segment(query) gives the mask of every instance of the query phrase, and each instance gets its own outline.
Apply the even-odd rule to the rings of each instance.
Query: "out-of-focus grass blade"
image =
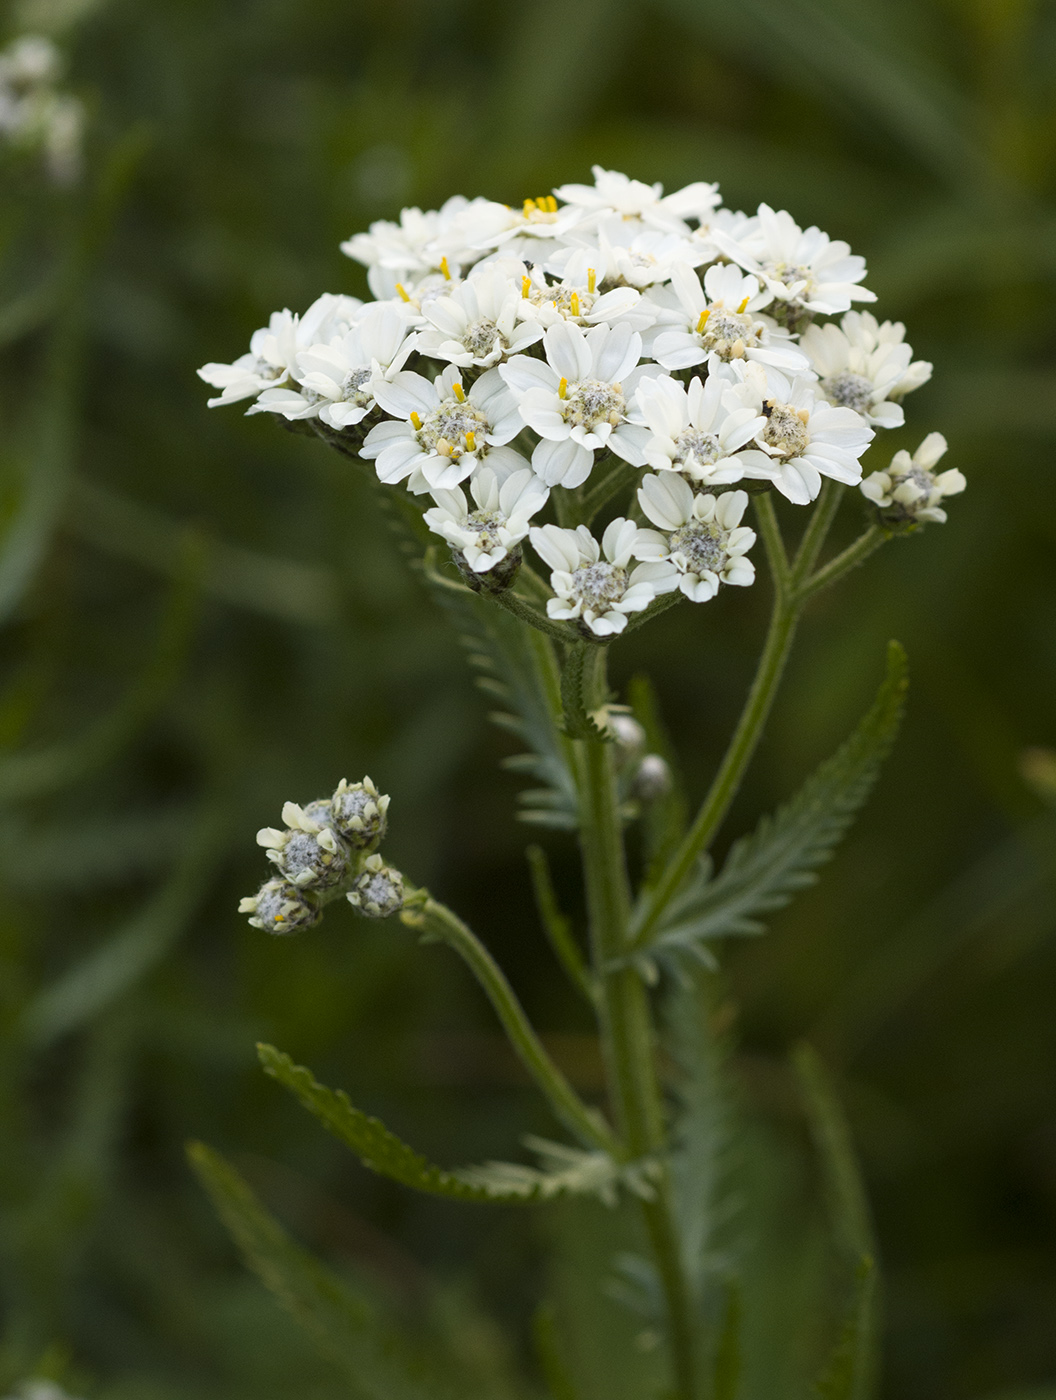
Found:
[[[155,873],[171,864],[171,851],[183,843],[193,819],[188,807],[165,808],[97,817],[38,828],[27,827],[22,817],[11,816],[0,824],[0,879],[15,889],[56,891],[86,889]]]
[[[169,880],[124,927],[45,989],[25,1008],[19,1028],[26,1041],[37,1050],[86,1023],[114,1002],[159,963],[185,929],[210,880],[227,852],[223,837],[228,818],[226,809],[214,804],[204,811]]]
[[[57,309],[60,301],[60,288],[57,280],[48,279],[42,285],[22,294],[0,309],[0,349],[5,348],[42,326]]]

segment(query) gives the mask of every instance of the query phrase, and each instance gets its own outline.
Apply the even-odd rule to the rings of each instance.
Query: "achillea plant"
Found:
[[[764,204],[751,216],[722,209],[715,185],[699,182],[674,194],[596,167],[594,185],[569,185],[519,206],[453,197],[438,211],[406,210],[342,245],[367,268],[373,302],[325,294],[302,316],[277,312],[239,360],[200,369],[218,404],[245,402],[325,440],[391,491],[395,516],[417,544],[421,568],[513,712],[502,719],[529,747],[514,765],[533,778],[520,817],[579,841],[588,918],[583,938],[559,910],[543,851],[530,852],[542,928],[563,968],[596,1015],[609,1084],[603,1105],[586,1102],[547,1052],[498,964],[460,917],[383,860],[389,801],[368,778],[282,811],[284,826],[258,834],[275,872],[240,908],[272,934],[307,930],[337,901],[361,917],[391,917],[460,953],[482,986],[513,1045],[568,1138],[528,1142],[536,1162],[438,1168],[272,1047],[261,1047],[262,1064],[372,1169],[416,1189],[467,1202],[522,1203],[576,1195],[635,1202],[651,1255],[632,1267],[661,1368],[656,1386],[680,1400],[737,1393],[739,1282],[736,1256],[716,1253],[713,1219],[722,1065],[708,987],[724,940],[761,930],[760,920],[812,880],[864,801],[897,728],[905,686],[905,657],[894,643],[877,700],[848,739],[787,804],[734,844],[717,870],[707,854],[756,749],[804,608],[889,540],[946,518],[939,502],[965,488],[958,470],[936,471],[946,445],[936,432],[863,475],[862,459],[882,431],[903,425],[902,398],[930,378],[931,365],[914,360],[902,326],[851,306],[873,302],[861,256]],[[607,681],[608,648],[673,605],[724,603],[728,589],[753,586],[760,539],[774,604],[755,679],[710,789],[687,820],[647,695],[622,704]],[[191,1154],[229,1225],[264,1278],[351,1366],[363,1394],[430,1394],[430,1383],[370,1349],[362,1316],[277,1229],[229,1167],[200,1145]],[[875,1324],[869,1231],[843,1124],[818,1061],[804,1050],[797,1061],[823,1159],[844,1207],[842,1234],[851,1302],[817,1382],[827,1397],[864,1395],[872,1379]],[[844,502],[863,511],[863,533],[839,554],[823,559],[830,524]],[[542,1367],[555,1400],[576,1394],[550,1336]],[[786,548],[774,497],[805,511],[793,551]],[[625,827],[641,822],[644,857],[632,873],[624,846]],[[670,1096],[658,1076],[660,1040],[682,1076]]]

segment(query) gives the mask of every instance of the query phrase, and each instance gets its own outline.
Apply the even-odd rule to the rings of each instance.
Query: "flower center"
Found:
[[[626,590],[627,578],[626,570],[604,561],[599,561],[574,571],[572,575],[572,595],[583,603],[585,608],[597,612],[603,612],[620,600]]]
[[[728,535],[717,527],[698,522],[692,522],[680,528],[669,537],[670,557],[683,572],[699,575],[706,572],[719,573],[728,561],[725,546]]]
[[[581,426],[590,431],[604,423],[615,427],[623,420],[626,409],[626,402],[621,386],[594,379],[588,379],[579,382],[568,394],[564,402],[563,414],[566,421],[574,426]]]
[[[508,342],[498,329],[493,321],[482,318],[469,324],[462,336],[461,343],[474,357],[482,358],[491,354],[497,349],[503,351],[508,347]]]
[[[929,497],[934,489],[934,481],[932,475],[921,467],[914,465],[906,474],[900,485],[910,482],[916,487],[922,499]]]
[[[801,456],[809,444],[809,437],[805,423],[793,406],[768,400],[763,405],[762,410],[768,421],[761,435],[762,441],[779,455],[789,458]]]
[[[673,461],[674,465],[692,473],[694,467],[706,467],[714,464],[723,455],[719,440],[716,435],[703,432],[699,429],[690,427],[679,433],[675,440],[676,452]]]
[[[583,319],[590,311],[597,298],[597,293],[589,291],[586,287],[572,288],[561,286],[553,286],[531,292],[530,299],[535,305],[543,306],[552,304],[559,314],[566,319],[577,321]]]
[[[342,401],[351,403],[359,407],[365,407],[373,400],[373,393],[368,389],[362,387],[369,384],[372,378],[371,369],[362,368],[350,372],[345,378],[342,384]]]
[[[761,333],[764,329],[762,324],[749,315],[726,311],[718,311],[711,314],[701,335],[701,341],[704,348],[715,353],[724,361],[743,357],[746,349],[758,347],[762,342]]]
[[[421,426],[415,433],[417,441],[428,451],[456,459],[466,452],[476,452],[482,455],[486,452],[484,438],[491,426],[486,416],[467,402],[460,402],[453,398],[444,402],[421,419]]]
[[[849,371],[843,371],[822,380],[821,387],[829,401],[835,405],[850,408],[859,413],[865,413],[870,406],[873,393],[873,385],[869,380],[862,376]]]
[[[803,265],[768,259],[761,264],[768,274],[788,287],[798,282],[802,282],[806,284],[797,295],[797,300],[802,300],[812,294],[818,284],[810,267]]]
[[[504,517],[499,512],[479,510],[469,514],[465,522],[465,528],[477,535],[478,546],[484,551],[490,551],[501,543],[498,532],[505,523]]]

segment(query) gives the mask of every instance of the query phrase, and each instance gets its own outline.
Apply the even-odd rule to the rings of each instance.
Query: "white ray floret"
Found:
[[[754,360],[793,373],[810,371],[807,358],[771,318],[757,314],[774,299],[771,290],[761,286],[757,278],[730,264],[709,266],[702,285],[697,273],[683,262],[672,269],[671,286],[677,300],[675,309],[664,312],[650,340],[651,353],[664,368],[677,370],[702,363],[713,355],[724,362],[740,359]]]
[[[422,306],[422,313],[427,325],[419,334],[416,347],[419,353],[463,367],[490,367],[513,354],[520,353],[542,338],[543,328],[534,318],[524,316],[522,288],[498,265],[484,264],[447,295],[436,297]]]
[[[297,353],[291,372],[292,385],[265,390],[249,412],[275,411],[290,420],[318,418],[335,429],[344,429],[361,421],[376,406],[375,386],[378,381],[389,380],[402,369],[415,345],[406,315],[396,306],[380,303],[369,304],[353,329],[327,343],[317,344]]]
[[[521,277],[522,314],[546,328],[567,320],[585,329],[601,324],[612,325],[622,323],[637,331],[652,324],[652,312],[643,313],[640,293],[631,287],[621,286],[602,292],[594,262],[594,250],[577,249],[570,250],[571,257],[563,261],[564,275],[552,281],[541,266],[535,265]]]
[[[656,471],[677,472],[693,482],[708,486],[733,483],[746,477],[771,478],[768,464],[760,470],[751,445],[755,435],[765,427],[765,417],[732,395],[730,383],[716,372],[703,381],[695,376],[687,386],[667,374],[642,380],[635,397],[633,417],[649,428],[650,436],[643,448],[645,463]]]
[[[778,371],[755,363],[737,361],[730,366],[738,381],[731,390],[743,406],[764,417],[764,424],[754,439],[759,454],[749,452],[750,464],[772,480],[779,491],[795,504],[807,504],[817,497],[824,476],[849,485],[857,485],[861,479],[860,458],[875,433],[854,410],[833,406],[818,397],[816,380],[799,377],[791,381]]]
[[[374,387],[379,406],[404,421],[380,423],[369,431],[361,453],[367,460],[375,459],[378,478],[387,485],[405,481],[416,495],[434,489],[450,489],[464,480],[484,461],[502,474],[528,466],[524,458],[507,446],[523,426],[516,402],[495,368],[487,371],[465,393],[461,370],[452,364],[432,382],[412,371],[402,370],[389,381],[378,381]]]
[[[680,262],[696,266],[707,259],[702,247],[684,234],[649,229],[629,231],[622,221],[611,218],[589,233],[590,242],[580,243],[578,237],[587,235],[574,235],[569,245],[556,252],[546,263],[546,270],[560,277],[568,276],[574,268],[589,265],[594,269],[599,286],[609,289],[622,286],[642,290],[669,280],[674,267]]]
[[[530,529],[531,546],[552,570],[550,584],[556,596],[546,603],[550,618],[575,620],[598,636],[612,636],[624,630],[629,614],[644,610],[661,593],[672,591],[679,581],[674,566],[664,562],[649,562],[630,567],[639,545],[640,528],[631,521],[620,517],[609,524],[599,544],[584,524],[573,530],[550,525]]]
[[[967,483],[963,474],[957,468],[936,474],[935,467],[948,448],[944,435],[936,432],[928,435],[912,456],[905,450],[897,452],[886,470],[873,473],[861,482],[862,493],[879,508],[890,521],[901,523],[912,522],[943,523],[948,517],[939,504],[944,498],[964,491]]]
[[[744,556],[756,541],[755,531],[740,525],[749,500],[746,491],[726,492],[717,497],[709,493],[695,494],[682,476],[669,473],[646,476],[637,496],[644,514],[660,529],[656,531],[640,529],[635,554],[641,560],[666,562],[677,570],[679,588],[693,602],[707,601],[715,596],[721,583],[748,587],[755,580],[754,564]]]
[[[852,408],[874,426],[897,427],[904,422],[904,412],[898,400],[929,380],[933,366],[927,361],[912,361],[912,349],[904,340],[905,328],[902,323],[878,322],[870,312],[849,311],[839,324],[812,325],[802,335],[800,344],[820,378],[819,391],[832,404]]]
[[[550,491],[529,468],[513,472],[502,481],[490,467],[483,466],[470,478],[469,487],[476,509],[471,509],[462,488],[432,491],[436,507],[425,512],[425,521],[431,530],[442,537],[463,556],[469,568],[476,573],[485,573],[504,560],[528,535],[531,520],[547,502]]]
[[[630,463],[641,466],[646,430],[628,420],[629,403],[641,379],[654,368],[639,365],[642,337],[625,325],[595,327],[585,334],[577,325],[563,321],[547,330],[543,343],[546,360],[516,356],[498,370],[517,396],[522,420],[543,439],[533,452],[532,467],[548,485],[578,486],[589,477],[596,449],[607,448]]]
[[[846,311],[854,301],[875,301],[875,294],[859,285],[867,272],[864,258],[851,253],[847,242],[831,239],[815,225],[803,230],[786,211],[775,211],[766,203],[759,205],[756,228],[739,239],[715,230],[711,237],[722,253],[756,276],[769,289],[779,308],[793,320],[804,312],[832,314]]]
[[[568,184],[555,189],[554,194],[581,212],[583,222],[598,221],[615,213],[627,222],[673,232],[688,232],[685,220],[705,218],[721,202],[716,184],[697,182],[664,197],[662,183],[648,184],[594,164],[592,169],[595,179],[594,185]]]

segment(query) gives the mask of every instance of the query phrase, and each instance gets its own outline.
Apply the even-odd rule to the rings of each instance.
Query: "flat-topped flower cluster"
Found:
[[[504,590],[518,571],[526,538],[551,572],[548,613],[598,638],[616,634],[661,594],[679,590],[694,602],[713,598],[722,584],[751,584],[753,532],[741,524],[751,491],[774,489],[798,505],[815,500],[825,477],[850,486],[862,484],[861,457],[878,430],[903,424],[902,398],[930,378],[931,364],[913,360],[903,326],[851,307],[876,300],[864,286],[865,262],[844,243],[763,204],[751,217],[722,208],[716,184],[698,182],[665,197],[662,189],[595,166],[593,185],[568,184],[515,208],[486,199],[451,198],[439,211],[404,210],[398,222],[379,221],[341,246],[366,268],[373,301],[326,293],[302,315],[276,312],[235,363],[204,365],[199,375],[219,392],[209,406],[252,400],[249,413],[269,412],[313,429],[374,464],[379,480],[423,498],[427,527],[448,542],[465,577],[477,588]],[[934,434],[907,487],[897,465],[862,486],[890,529],[943,518],[936,501],[964,487],[957,471],[934,476]],[[639,470],[626,511],[597,535],[586,525],[631,475]]]

